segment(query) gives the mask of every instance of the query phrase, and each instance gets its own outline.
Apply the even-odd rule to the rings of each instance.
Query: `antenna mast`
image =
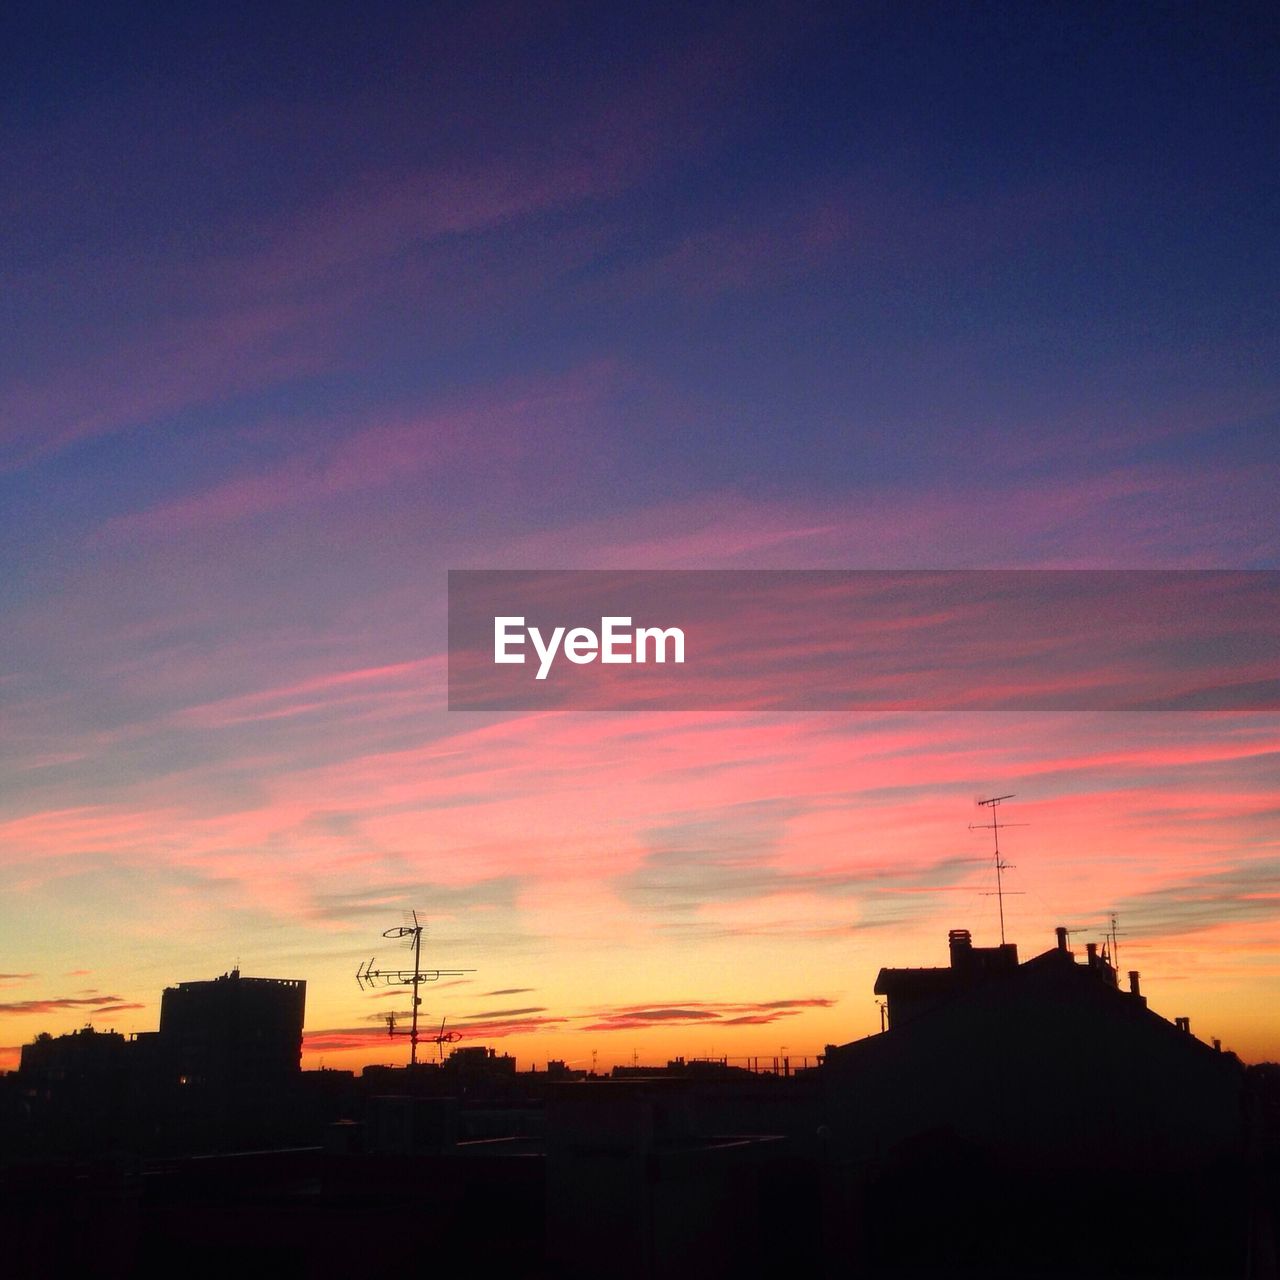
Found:
[[[1110,946],[1108,958],[1118,978],[1119,973],[1118,954],[1118,936],[1125,936],[1125,932],[1118,929],[1118,912],[1110,911],[1108,925],[1103,937],[1109,939]]]
[[[454,1043],[462,1038],[462,1034],[457,1031],[445,1031],[446,1018],[442,1017],[440,1029],[433,1040],[437,1047],[439,1063],[443,1063],[444,1057],[444,1044],[449,1043]]]
[[[423,969],[421,965],[421,947],[424,924],[419,921],[416,911],[412,911],[412,923],[384,931],[383,936],[390,939],[410,939],[414,957],[413,969],[375,969],[373,957],[357,971],[357,983],[363,990],[379,987],[409,986],[412,990],[412,1006],[410,1035],[411,1045],[410,1066],[417,1066],[418,1060],[420,995],[419,988],[422,983],[436,981],[442,976],[460,976],[475,970]],[[389,1035],[396,1035],[395,1014],[387,1016]],[[441,1037],[445,1036],[441,1022]],[[449,1033],[449,1037],[456,1037],[456,1033]]]
[[[996,810],[1003,801],[1013,798],[1016,793],[1009,794],[978,800],[978,806],[990,808],[991,814],[991,823],[970,824],[970,830],[980,829],[992,831],[994,846],[994,864],[996,872],[997,888],[995,895],[998,899],[1001,942],[1001,946],[1005,945],[1005,923],[1003,907],[1004,892],[1002,882],[1002,871],[1014,868],[1014,864],[1009,864],[1003,861],[1000,854],[998,838],[999,830],[1009,827],[1027,825],[1021,823],[1015,824],[999,823]]]

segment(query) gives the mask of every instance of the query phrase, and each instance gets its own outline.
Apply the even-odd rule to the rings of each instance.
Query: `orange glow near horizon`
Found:
[[[1120,970],[1139,969],[1151,1007],[1252,1060],[1280,1057],[1271,996],[1280,994],[1270,765],[1280,744],[1274,715],[1163,712],[834,716],[548,714],[505,721],[446,715],[430,742],[265,773],[249,806],[214,805],[200,787],[166,781],[167,803],[115,802],[27,815],[0,825],[0,837],[25,851],[10,886],[41,922],[81,894],[85,907],[74,931],[32,930],[20,941],[28,972],[3,978],[5,1065],[37,1031],[66,1032],[90,1018],[99,1029],[154,1029],[163,985],[222,973],[238,961],[246,974],[307,979],[306,1067],[407,1062],[408,1038],[388,1039],[381,1015],[395,1009],[408,1030],[405,992],[360,992],[353,977],[362,960],[404,964],[409,954],[380,935],[413,906],[428,920],[423,963],[477,971],[424,989],[423,1060],[441,1017],[470,1044],[488,1044],[528,1065],[661,1063],[672,1057],[806,1057],[879,1028],[872,986],[880,966],[946,965],[946,930],[968,926],[980,945],[999,940],[990,850],[976,796],[1013,791],[1005,837],[1008,936],[1024,959],[1052,946],[1055,925],[1068,925],[1078,951],[1120,913]],[[368,680],[401,680],[399,669]]]

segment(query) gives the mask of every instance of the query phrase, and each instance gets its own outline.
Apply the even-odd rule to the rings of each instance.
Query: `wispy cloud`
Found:
[[[1125,896],[1115,906],[1130,933],[1148,937],[1169,937],[1232,925],[1239,926],[1265,921],[1280,922],[1280,863],[1274,857],[1263,857]],[[1263,817],[1270,824],[1280,819],[1280,810],[1273,809]]]
[[[624,1030],[631,1031],[661,1026],[714,1023],[719,1026],[766,1025],[784,1018],[794,1017],[809,1009],[832,1007],[837,1002],[821,996],[798,999],[785,999],[751,1003],[691,1001],[628,1006],[598,1011],[582,1030],[597,1032]]]
[[[145,1005],[126,1002],[122,997],[114,995],[99,996],[56,997],[15,1002],[0,1003],[0,1014],[41,1014],[72,1010],[87,1010],[95,1012],[111,1012],[146,1008]]]
[[[413,306],[448,314],[450,325],[477,309],[501,313],[515,294],[534,295],[557,270],[580,269],[581,255],[547,252],[564,234],[545,222],[575,215],[589,234],[600,208],[731,128],[735,104],[758,66],[777,56],[795,25],[746,15],[675,43],[655,46],[621,82],[579,62],[562,68],[573,106],[570,119],[545,130],[494,129],[482,148],[436,145],[394,148],[334,181],[280,189],[271,208],[258,210],[249,220],[203,208],[181,253],[165,242],[132,246],[131,271],[113,265],[126,251],[118,242],[112,263],[96,263],[91,277],[118,276],[118,296],[78,315],[76,357],[45,351],[41,369],[0,395],[0,418],[12,425],[0,435],[1,463],[19,466],[90,437],[139,427],[283,386],[295,389],[317,375],[368,364],[368,351],[350,336],[378,305]],[[84,274],[59,258],[23,276],[24,295],[56,331],[62,297],[85,292]],[[346,133],[368,100],[282,112],[278,128],[297,131],[291,146],[310,146],[317,137]],[[45,155],[81,148],[89,165],[100,148],[85,142],[92,124],[74,118],[56,125],[24,158],[44,177]],[[412,86],[424,118],[447,115],[450,75],[443,69]],[[265,490],[244,484],[186,517],[257,507],[270,500]],[[234,118],[204,126],[220,145],[227,132],[259,145],[261,126]],[[348,479],[294,475],[292,479],[323,491]],[[774,33],[761,48],[746,33],[764,22]],[[527,252],[521,232],[537,245]]]
[[[506,1020],[533,1014],[547,1013],[547,1008],[540,1006],[526,1007],[487,1011],[478,1013],[461,1015],[458,1021],[463,1022],[482,1022],[488,1020]]]
[[[283,508],[301,508],[391,486],[405,490],[418,489],[427,475],[441,477],[482,468],[492,476],[513,466],[540,467],[548,456],[558,456],[573,433],[572,418],[580,418],[606,395],[612,371],[608,362],[599,362],[558,378],[478,391],[437,408],[357,426],[266,467],[233,476],[198,494],[172,499],[149,509],[111,519],[101,532],[104,540],[123,542],[138,538],[170,538],[250,519]]]
[[[380,1033],[368,1027],[321,1029],[305,1032],[304,1043],[307,1052],[386,1048],[389,1039],[385,1030]],[[483,1022],[468,1022],[463,1030],[467,1039],[498,1039],[560,1028],[565,1022],[564,1017],[530,1015],[495,1019]]]

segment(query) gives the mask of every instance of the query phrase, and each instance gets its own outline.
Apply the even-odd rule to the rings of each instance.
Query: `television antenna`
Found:
[[[443,1048],[446,1043],[453,1043],[459,1041],[462,1037],[462,1033],[457,1031],[445,1031],[446,1018],[442,1017],[440,1029],[433,1041],[437,1046],[439,1062],[443,1062]]]
[[[1004,862],[1000,854],[998,838],[999,830],[1015,826],[1024,826],[1029,824],[1021,823],[1011,824],[998,822],[997,808],[1004,801],[1013,798],[1015,793],[977,800],[977,805],[991,809],[991,823],[969,824],[969,830],[989,830],[993,833],[994,849],[994,861],[997,883],[997,888],[994,894],[988,892],[982,896],[998,896],[1001,944],[1005,945],[1005,925],[1003,905],[1003,899],[1007,892],[1012,896],[1021,896],[1020,891],[1003,891],[1002,872],[1006,870],[1015,869],[1015,865]]]
[[[1118,954],[1118,937],[1127,935],[1126,931],[1118,930],[1118,913],[1112,910],[1108,915],[1108,922],[1103,931],[1103,939],[1109,942],[1108,959],[1118,978],[1119,973]]]
[[[421,948],[424,926],[414,911],[409,914],[413,922],[384,931],[382,936],[389,939],[405,939],[413,948],[413,965],[411,969],[376,969],[374,957],[357,969],[356,980],[363,991],[379,987],[409,986],[412,990],[410,1042],[411,1046],[410,1066],[416,1066],[418,1061],[420,995],[419,988],[423,983],[437,981],[443,976],[458,976],[475,971],[471,969],[423,969],[421,965]],[[396,1035],[396,1014],[386,1015],[389,1036]]]

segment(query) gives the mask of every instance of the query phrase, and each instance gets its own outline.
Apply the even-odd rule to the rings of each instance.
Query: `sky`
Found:
[[[1060,923],[1081,949],[1118,913],[1120,967],[1139,969],[1151,1007],[1253,1060],[1280,1057],[1280,717],[1273,711],[467,712],[447,710],[446,575],[450,569],[1279,569],[1280,411],[1274,6],[1064,5],[245,4],[49,5],[7,13],[1,38],[0,363],[0,1068],[40,1031],[154,1029],[162,987],[229,971],[307,980],[306,1067],[405,1061],[381,1019],[408,1001],[356,987],[357,965],[408,959],[383,933],[415,908],[427,922],[427,963],[470,971],[424,991],[426,1015],[533,1065],[816,1052],[879,1029],[872,984],[881,965],[945,965],[948,928],[999,941],[994,876],[976,798],[1009,792],[1005,917],[1023,957],[1048,948]]]

